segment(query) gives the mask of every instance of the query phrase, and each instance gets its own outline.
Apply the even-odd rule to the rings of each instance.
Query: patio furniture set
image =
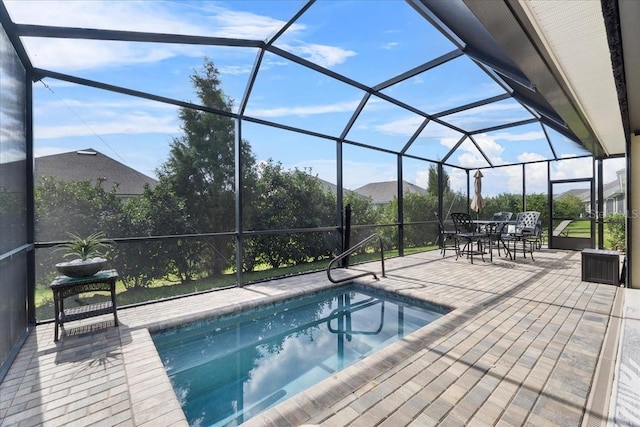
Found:
[[[453,249],[456,255],[456,261],[459,257],[466,256],[473,263],[474,256],[480,255],[484,262],[484,255],[488,253],[493,262],[493,250],[498,249],[498,255],[502,257],[502,249],[508,259],[515,260],[518,249],[521,248],[524,258],[529,253],[533,261],[533,251],[540,249],[542,244],[540,212],[534,211],[519,212],[513,221],[511,212],[497,212],[491,219],[485,220],[474,219],[468,212],[456,212],[449,214],[453,224],[453,229],[446,229],[444,222],[436,212],[439,226],[439,245],[444,258],[447,249]]]

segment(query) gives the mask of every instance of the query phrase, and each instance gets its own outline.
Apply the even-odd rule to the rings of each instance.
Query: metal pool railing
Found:
[[[374,272],[365,272],[344,278],[340,279],[335,279],[330,275],[334,264],[350,255],[362,246],[375,238],[379,238],[382,270],[382,277],[386,277],[385,273],[384,258],[384,244],[382,236],[376,233],[366,238],[354,246],[334,258],[329,264],[327,268],[327,278],[333,283],[340,283],[352,280],[363,276],[372,275],[377,280],[379,280],[377,276]]]

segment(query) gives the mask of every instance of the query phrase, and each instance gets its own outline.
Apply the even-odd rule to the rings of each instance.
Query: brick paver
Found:
[[[580,281],[580,252],[541,250],[534,261],[520,258],[515,262],[494,257],[494,263],[441,258],[437,251],[386,260],[387,276],[378,281],[362,279],[366,285],[452,307],[452,312],[392,345],[246,422],[247,426],[319,424],[329,426],[379,426],[548,425],[581,425],[617,288]],[[300,276],[148,305],[119,311],[120,328],[111,327],[53,342],[53,325],[40,325],[32,332],[0,387],[0,426],[77,425],[183,426],[187,424],[148,332],[203,318],[220,315],[287,296],[311,293],[331,285],[323,272]],[[379,262],[370,264],[371,269],[379,270]],[[108,322],[108,317],[92,320]]]

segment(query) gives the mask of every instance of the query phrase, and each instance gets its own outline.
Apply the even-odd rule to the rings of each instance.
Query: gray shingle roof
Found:
[[[122,197],[138,196],[143,193],[144,184],[148,184],[152,189],[157,184],[156,180],[97,151],[89,148],[84,150],[75,151],[35,158],[34,169],[36,180],[41,180],[43,176],[50,176],[62,181],[83,180],[90,180],[94,183],[101,178],[105,179],[103,187],[108,191],[117,183],[116,194]]]
[[[387,181],[385,182],[379,182],[367,184],[354,190],[357,193],[371,198],[374,204],[384,204],[392,201],[397,195],[397,181]],[[411,183],[403,181],[403,193],[410,193],[425,194],[427,190]]]
[[[607,183],[603,185],[603,196],[605,199],[619,197],[624,197],[624,190],[621,185],[620,181],[617,179]],[[575,195],[581,198],[584,202],[588,202],[590,199],[590,191],[583,189],[572,189],[562,193],[557,197],[559,197],[571,194]]]

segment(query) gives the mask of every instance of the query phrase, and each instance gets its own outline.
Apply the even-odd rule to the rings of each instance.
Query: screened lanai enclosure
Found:
[[[382,236],[387,257],[438,249],[437,213],[446,220],[452,211],[470,211],[474,171],[482,170],[485,207],[473,216],[490,217],[495,211],[542,211],[544,233],[554,238],[553,231],[564,219],[584,220],[582,247],[612,247],[606,219],[624,210],[624,150],[603,147],[589,121],[579,112],[570,92],[558,82],[542,55],[533,51],[523,35],[510,32],[516,22],[495,23],[476,6],[460,1],[296,1],[38,2],[0,1],[0,113],[2,128],[0,135],[0,298],[3,333],[0,339],[0,360],[6,360],[29,325],[54,317],[49,284],[57,274],[54,265],[63,258],[55,246],[75,235],[103,232],[115,242],[107,257],[120,274],[118,304],[124,306],[325,268],[332,258],[375,232]],[[380,257],[375,242],[352,255],[351,264]]]

